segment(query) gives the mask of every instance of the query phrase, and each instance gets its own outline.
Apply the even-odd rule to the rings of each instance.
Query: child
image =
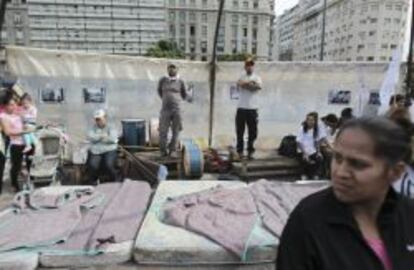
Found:
[[[33,105],[31,96],[27,93],[26,93],[21,97],[20,108],[20,114],[24,125],[24,129],[35,128],[36,125],[37,111],[36,107]],[[35,143],[35,137],[33,133],[28,133],[23,135],[23,137],[25,145],[23,152],[26,153],[30,152],[32,149],[32,147]]]

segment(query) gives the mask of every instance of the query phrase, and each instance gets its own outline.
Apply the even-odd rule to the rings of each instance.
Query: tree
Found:
[[[149,48],[146,54],[146,56],[159,58],[184,58],[184,53],[178,48],[176,43],[171,41],[164,40],[160,40],[153,46]]]
[[[218,57],[218,61],[243,61],[248,58],[251,57],[252,57],[252,55],[247,53],[236,53],[234,54],[229,54],[219,55]]]

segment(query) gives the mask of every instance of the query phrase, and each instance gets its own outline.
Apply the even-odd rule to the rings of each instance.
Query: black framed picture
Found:
[[[81,90],[83,91],[84,102],[87,103],[105,103],[106,99],[106,88],[102,87],[101,88],[95,87],[85,87]]]
[[[349,90],[330,90],[328,97],[328,103],[331,104],[345,105],[349,105],[351,101],[351,91]]]
[[[46,87],[47,88],[39,89],[40,102],[43,103],[60,104],[65,102],[65,90],[63,87],[55,88],[56,89],[52,88]]]
[[[378,92],[370,92],[369,97],[368,104],[373,105],[379,106],[381,105],[380,96]]]

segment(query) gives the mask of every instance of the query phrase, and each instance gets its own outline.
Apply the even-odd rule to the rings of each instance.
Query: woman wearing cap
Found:
[[[331,168],[332,187],[309,196],[300,202],[291,215],[281,237],[276,266],[277,270],[326,270],[330,269],[353,270],[403,270],[414,269],[414,202],[396,193],[391,185],[405,170],[404,158],[410,154],[410,138],[402,128],[386,118],[361,118],[347,121],[339,131],[334,146],[334,153]]]

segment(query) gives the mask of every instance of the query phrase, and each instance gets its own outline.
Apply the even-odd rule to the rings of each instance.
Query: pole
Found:
[[[412,82],[412,72],[413,74],[412,65],[413,52],[414,40],[414,0],[412,0],[411,3],[411,14],[412,16],[411,21],[410,40],[409,47],[409,51],[407,65],[406,87],[406,95],[411,98],[414,98],[414,94]]]
[[[325,36],[325,32],[326,16],[326,12],[327,0],[324,0],[323,4],[322,17],[322,25],[321,42],[320,60],[321,61],[325,60],[324,59],[324,50]]]
[[[6,10],[7,0],[3,0],[1,1],[0,12],[0,46],[2,42],[1,39],[1,33],[3,29],[3,25],[5,20],[5,16]]]
[[[218,37],[221,20],[222,15],[224,7],[225,0],[220,0],[220,2],[217,19],[214,39],[212,57],[210,63],[210,104],[209,127],[209,135],[208,139],[209,147],[213,146],[212,145],[213,128],[214,118],[214,107],[216,75],[216,61],[217,63],[216,54]]]

